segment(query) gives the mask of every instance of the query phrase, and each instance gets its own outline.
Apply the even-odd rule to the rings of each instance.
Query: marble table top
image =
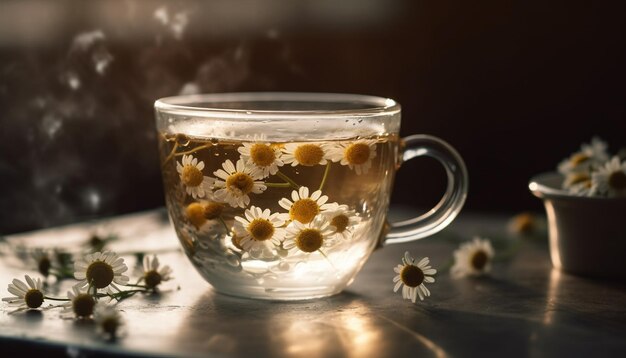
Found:
[[[402,245],[391,245],[375,251],[352,285],[341,294],[318,300],[286,303],[250,300],[217,294],[197,273],[182,252],[163,210],[156,210],[121,217],[10,236],[5,241],[30,245],[51,245],[76,246],[93,230],[111,227],[119,232],[121,239],[112,243],[111,249],[121,252],[140,250],[159,253],[160,260],[173,268],[175,279],[165,284],[159,295],[137,295],[117,304],[126,321],[127,335],[114,342],[103,341],[95,335],[92,322],[61,319],[57,308],[11,314],[4,302],[0,307],[0,352],[79,356],[132,356],[229,357],[250,356],[295,357],[411,357],[626,356],[626,283],[594,280],[572,276],[552,269],[546,243],[523,239],[511,259],[495,263],[491,276],[478,278],[452,279],[447,271],[439,273],[430,289],[433,296],[415,304],[392,292],[393,269],[407,249],[416,257],[429,256],[434,267],[445,267],[460,239],[471,239],[473,235],[502,236],[506,231],[506,217],[464,213],[448,228],[433,237]],[[0,289],[2,297],[9,296],[5,286],[14,278],[37,273],[6,254],[0,257]],[[130,270],[137,269],[134,256],[126,256]],[[64,293],[68,287],[64,281],[57,290]]]

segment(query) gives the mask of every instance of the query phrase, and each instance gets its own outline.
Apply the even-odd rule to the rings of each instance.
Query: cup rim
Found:
[[[157,111],[181,115],[200,117],[244,118],[248,120],[299,116],[334,117],[369,117],[383,115],[393,115],[399,113],[401,109],[400,104],[390,98],[367,95],[340,93],[303,92],[230,92],[228,93],[217,93],[173,96],[161,98],[155,101],[154,106]],[[271,101],[330,102],[340,104],[358,104],[370,107],[365,108],[353,108],[326,110],[286,110],[276,109],[269,110],[221,108],[217,106],[193,106],[192,103],[254,102]]]
[[[560,184],[564,179],[563,175],[557,172],[545,172],[540,174],[539,174],[532,177],[529,182],[528,187],[534,196],[543,199],[555,199],[577,201],[599,202],[600,201],[606,202],[610,201],[615,202],[622,201],[626,201],[626,198],[613,198],[593,196],[592,197],[586,196],[578,196],[569,194],[567,191],[560,189]],[[556,188],[555,183],[559,183]]]

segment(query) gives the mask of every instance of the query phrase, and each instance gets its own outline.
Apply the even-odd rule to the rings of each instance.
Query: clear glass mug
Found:
[[[227,93],[171,97],[155,101],[156,120],[160,138],[159,146],[167,207],[176,232],[185,252],[200,274],[219,292],[242,297],[278,300],[309,299],[337,294],[350,284],[376,246],[415,240],[434,234],[448,225],[460,211],[466,198],[468,178],[464,163],[456,151],[442,140],[426,135],[415,135],[399,139],[401,108],[394,100],[364,95],[307,93]],[[434,208],[420,217],[396,223],[386,223],[386,217],[394,176],[401,163],[419,156],[430,156],[441,162],[447,172],[448,182],[446,194]]]

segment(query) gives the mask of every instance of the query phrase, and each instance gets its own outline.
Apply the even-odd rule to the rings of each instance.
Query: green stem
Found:
[[[325,253],[320,249],[316,250],[324,257],[332,268],[336,271],[338,271],[337,269],[329,259]]]
[[[219,216],[219,220],[223,225],[225,228],[227,233],[230,233],[230,230],[228,226],[222,217],[223,216]]]
[[[279,170],[276,174],[276,175],[290,184],[294,189],[298,190],[301,187],[290,178],[281,172]]]
[[[179,156],[187,154],[190,154],[206,148],[208,148],[212,146],[212,144],[206,144],[194,148],[190,150],[176,153],[175,152],[174,156]]]
[[[133,287],[137,287],[146,289],[150,288],[148,286],[136,284],[127,284],[124,286]],[[123,290],[122,292],[124,292]]]
[[[281,188],[288,188],[292,186],[290,183],[271,183],[265,182],[264,185],[268,187]]]
[[[328,161],[326,166],[322,180],[319,187],[319,190],[322,190],[324,186],[327,179],[331,164],[331,161]]]
[[[59,301],[70,301],[70,299],[68,298],[58,298],[46,296],[44,296],[44,299],[48,300]]]
[[[178,142],[175,142],[173,147],[170,153],[166,159],[165,159],[163,163],[163,167],[173,158],[178,147]]]

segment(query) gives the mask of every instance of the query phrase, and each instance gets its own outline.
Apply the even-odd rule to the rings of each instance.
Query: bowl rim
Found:
[[[556,199],[576,201],[582,201],[597,202],[601,201],[606,202],[622,202],[626,201],[626,198],[613,198],[593,196],[594,197],[570,195],[567,191],[549,185],[548,183],[558,180],[561,183],[563,179],[563,175],[558,172],[546,172],[538,174],[532,177],[529,182],[528,187],[532,194],[541,199]]]

